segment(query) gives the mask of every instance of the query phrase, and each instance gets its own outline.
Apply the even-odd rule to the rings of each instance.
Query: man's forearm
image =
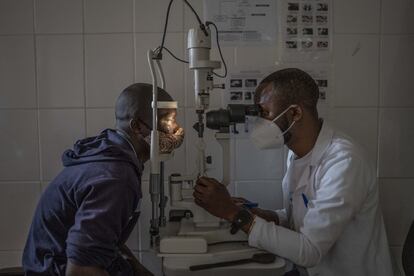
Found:
[[[278,216],[276,212],[270,210],[266,210],[258,208],[252,208],[250,211],[255,215],[267,221],[268,222],[272,222],[276,225],[279,225],[279,220]],[[254,224],[254,221],[252,221],[246,225],[242,227],[242,229],[245,233],[249,234]]]
[[[120,250],[124,258],[128,260],[134,271],[137,275],[148,276],[153,276],[152,272],[151,272],[141,264],[130,249],[124,244],[125,245],[120,246]]]
[[[314,243],[304,234],[300,232],[296,232],[284,227],[279,226],[268,222],[261,218],[256,218],[255,223],[249,234],[249,246],[260,248],[289,260],[298,265],[305,267],[311,267],[317,265],[320,261],[322,257],[322,253],[319,246]]]
[[[254,214],[260,217],[269,222],[273,222],[277,225],[279,225],[279,218],[276,212],[270,210],[266,210],[258,208],[252,208],[251,211]]]
[[[109,276],[109,273],[103,269],[99,267],[87,266],[81,266],[74,264],[68,260],[67,262],[66,271],[66,276],[76,276],[80,275],[85,276]]]

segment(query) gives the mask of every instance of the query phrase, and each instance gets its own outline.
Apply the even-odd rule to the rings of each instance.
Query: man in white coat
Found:
[[[393,274],[384,224],[379,204],[378,187],[374,168],[361,148],[348,137],[334,129],[318,117],[317,106],[319,91],[315,81],[306,73],[298,69],[285,69],[273,73],[265,78],[256,89],[255,103],[259,105],[261,112],[251,138],[260,149],[275,148],[285,145],[289,148],[288,168],[283,180],[284,208],[275,212],[256,208],[248,210],[240,206],[229,194],[224,185],[211,178],[200,178],[195,188],[194,194],[195,202],[212,214],[232,222],[232,233],[240,229],[247,233],[250,246],[261,248],[287,259],[295,264],[295,275],[346,276],[389,276]]]

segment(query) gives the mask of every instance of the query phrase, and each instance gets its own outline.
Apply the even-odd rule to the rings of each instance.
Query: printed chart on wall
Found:
[[[316,82],[319,88],[319,103],[322,104],[328,104],[328,101],[331,97],[330,93],[329,95],[330,87],[329,66],[312,66],[311,68],[304,65],[301,69],[302,69],[312,76],[312,77]]]
[[[300,64],[297,63],[293,64],[284,64],[282,68],[294,68],[292,67],[298,68],[304,71],[310,75],[315,81],[319,89],[318,110],[319,116],[322,118],[327,119],[329,115],[329,110],[332,99],[332,75],[331,77],[332,68],[330,64],[325,64],[315,63],[317,64],[306,63]]]
[[[226,87],[228,87],[227,103],[232,104],[253,104],[254,100],[254,95],[256,87],[264,76],[265,72],[260,70],[255,70],[247,71],[239,70],[241,71],[230,73],[229,75],[228,82]]]
[[[316,61],[327,62],[332,51],[332,2],[328,0],[308,0],[304,1],[286,0],[283,3],[281,22],[281,47],[283,52],[282,59],[285,61],[293,61],[297,62],[306,61]]]
[[[277,5],[275,0],[204,0],[204,18],[214,22],[217,26],[219,30],[219,36],[220,40],[223,44],[228,46],[243,45],[243,44],[261,46],[259,45],[275,43],[277,35]]]
[[[304,71],[310,75],[315,81],[319,89],[318,110],[323,111],[320,113],[325,114],[325,109],[329,108],[329,105],[332,98],[332,86],[331,65],[318,63],[317,64],[305,63],[298,63],[290,64],[286,63],[282,64],[276,69],[273,68],[268,71],[268,74],[280,69],[289,68],[298,68]]]

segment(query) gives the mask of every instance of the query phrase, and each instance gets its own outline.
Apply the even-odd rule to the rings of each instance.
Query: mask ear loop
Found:
[[[129,134],[124,131],[121,129],[117,129],[116,131],[125,139],[133,151],[136,157],[139,159],[139,158],[135,149],[131,141],[132,141],[132,139]],[[132,130],[131,125],[132,119],[129,124],[130,124],[130,127]]]
[[[142,119],[138,119],[149,131],[150,129],[150,131],[149,135],[148,135],[144,137],[141,132],[140,134],[144,140],[148,143],[148,138],[150,141],[151,133],[151,129]],[[133,119],[132,118],[129,122],[129,127],[132,132],[133,132],[132,123]],[[149,143],[150,145],[150,142]]]
[[[281,113],[272,120],[272,122],[274,122],[282,116],[289,110],[290,110],[290,108],[297,106],[295,105],[291,105],[287,108]]]
[[[280,114],[271,121],[274,123],[275,123],[275,121],[285,114],[289,109],[290,111],[290,108],[297,106],[295,105],[291,105],[287,108]],[[284,132],[283,131],[281,135],[283,136],[284,135],[293,127],[296,122],[297,121],[293,121],[293,122]]]
[[[132,123],[133,119],[132,118],[129,122],[129,127],[132,132],[133,132]]]
[[[285,135],[294,125],[296,122],[297,121],[293,121],[293,123],[280,135]]]

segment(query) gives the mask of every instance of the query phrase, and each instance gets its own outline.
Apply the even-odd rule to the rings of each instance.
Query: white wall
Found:
[[[0,255],[0,267],[18,265],[33,211],[42,190],[61,168],[59,155],[79,138],[95,134],[100,130],[114,125],[113,110],[114,102],[121,89],[134,82],[150,82],[145,55],[146,50],[160,44],[167,0],[0,0]],[[381,201],[391,248],[399,260],[400,249],[409,226],[414,217],[414,208],[410,205],[414,194],[414,163],[409,160],[414,154],[414,82],[409,79],[413,77],[414,51],[414,2],[409,0],[334,0],[334,97],[326,116],[366,147],[372,159],[376,161],[381,191]],[[259,167],[252,161],[258,154],[247,139],[240,139],[232,145],[237,161],[233,165],[235,185],[231,189],[236,193],[258,200],[266,207],[280,207],[280,183],[284,169],[283,152],[270,152],[265,155],[266,167]],[[165,55],[168,90],[179,102],[180,119],[189,134],[195,118],[191,86],[191,75],[186,67]],[[230,66],[273,66],[278,55],[276,47],[226,47],[223,52]],[[181,57],[185,54],[185,38],[188,27],[195,26],[193,17],[179,0],[174,5],[167,36],[166,45]],[[143,213],[139,228],[128,243],[152,269],[158,270],[157,263],[148,251],[148,212]],[[185,146],[179,149],[169,171],[190,172],[194,162],[193,135],[187,135]],[[207,150],[215,156],[220,155],[220,147],[212,140],[213,132],[207,131],[209,146]],[[210,173],[220,178],[220,159]],[[193,0],[194,5],[201,13],[202,7],[201,0]],[[145,175],[144,191],[148,189]],[[143,208],[148,209],[148,197]],[[215,100],[215,108],[222,104]]]

